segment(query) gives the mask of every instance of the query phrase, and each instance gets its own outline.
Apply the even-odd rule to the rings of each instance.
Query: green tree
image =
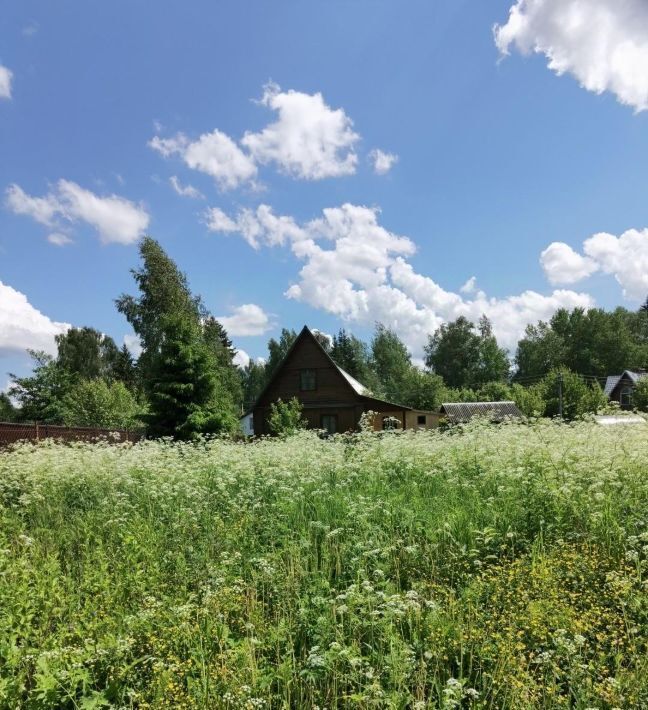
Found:
[[[516,370],[515,379],[541,378],[551,370],[560,366],[566,361],[566,348],[563,338],[552,329],[551,325],[540,320],[537,325],[527,324],[524,336],[518,343],[515,359]]]
[[[203,323],[203,339],[214,358],[217,366],[219,379],[223,390],[228,393],[234,407],[234,414],[239,415],[243,402],[243,389],[239,369],[234,363],[236,351],[223,326],[212,316],[208,316]]]
[[[648,412],[648,377],[642,377],[637,383],[632,395],[632,402],[634,407],[640,411],[644,412]]]
[[[118,354],[114,363],[112,372],[114,380],[122,382],[133,393],[138,392],[141,388],[137,365],[127,346],[123,345]]]
[[[58,365],[73,375],[77,375],[82,379],[92,379],[101,377],[111,380],[116,378],[115,370],[120,357],[120,352],[112,338],[101,333],[97,330],[88,326],[80,328],[71,328],[65,333],[55,336],[58,352],[57,361]]]
[[[11,401],[10,397],[4,392],[0,392],[0,422],[12,422],[16,416],[15,408]]]
[[[34,368],[31,376],[19,377],[14,374],[10,374],[11,383],[9,391],[9,395],[18,402],[19,407],[15,415],[22,421],[34,421],[53,424],[63,424],[64,399],[75,381],[73,376],[49,355],[44,352],[29,350],[30,355],[34,361]]]
[[[542,385],[538,384],[530,386],[523,386],[518,383],[514,383],[511,387],[511,398],[516,404],[522,413],[529,417],[536,417],[541,416],[545,413],[546,405],[544,399],[544,389]]]
[[[260,363],[250,359],[249,363],[240,371],[243,393],[243,407],[244,411],[248,411],[254,404],[261,393],[267,381],[265,366]]]
[[[466,318],[462,316],[451,322],[442,324],[428,339],[428,343],[425,347],[425,363],[432,371],[441,376],[449,388],[461,388],[471,386],[474,382],[474,374],[479,362],[479,337],[474,329],[474,325]]]
[[[302,417],[302,406],[297,398],[293,398],[285,403],[280,399],[270,405],[270,414],[268,418],[268,424],[270,431],[273,435],[292,435],[301,429],[305,428],[306,424]]]
[[[228,393],[224,392],[218,377],[218,368],[213,354],[205,343],[200,328],[184,319],[168,319],[161,333],[161,339],[156,357],[152,360],[149,384],[149,412],[144,417],[148,432],[153,436],[171,436],[181,439],[191,439],[201,434],[228,432],[235,430],[236,422]]]
[[[420,369],[412,365],[407,372],[403,381],[403,386],[401,399],[400,403],[417,409],[428,410],[437,410],[444,400],[446,389],[443,379],[438,375],[431,372]]]
[[[610,312],[599,309],[576,308],[571,311],[559,309],[548,323],[542,322],[528,326],[524,337],[518,344],[516,356],[516,379],[522,381],[543,376],[556,367],[564,367],[583,375],[603,376],[614,373],[618,374],[625,370],[645,367],[648,362],[648,319],[644,311],[632,312],[620,307]]]
[[[509,401],[513,399],[511,386],[508,383],[500,381],[493,381],[483,384],[478,391],[478,401],[490,402],[497,401]]]
[[[178,268],[172,259],[167,255],[158,242],[150,237],[144,237],[141,242],[139,248],[142,266],[131,271],[140,293],[139,297],[123,294],[116,301],[117,310],[124,315],[141,341],[143,351],[139,359],[140,372],[145,384],[151,373],[154,361],[161,348],[165,326],[170,320],[185,320],[197,325],[203,317],[207,315],[199,297],[193,296],[189,288],[186,276]]]
[[[481,316],[478,327],[479,335],[479,358],[473,382],[473,386],[482,386],[487,383],[507,381],[511,367],[506,349],[499,347],[490,322],[486,316]]]
[[[297,338],[297,334],[294,330],[283,328],[279,340],[271,338],[268,343],[268,349],[269,355],[265,367],[267,380],[271,377]]]
[[[562,399],[563,419],[572,420],[588,413],[594,413],[601,409],[607,404],[607,400],[600,386],[596,383],[592,385],[587,384],[580,375],[565,368],[560,368],[552,371],[544,378],[539,386],[545,403],[545,416],[554,417],[558,415],[560,410],[560,385],[562,381]]]
[[[395,332],[378,322],[371,344],[371,362],[377,381],[377,395],[403,405],[402,399],[405,391],[406,380],[412,366],[411,359],[406,347]]]
[[[73,386],[63,399],[62,414],[63,422],[69,426],[90,426],[121,429],[133,428],[141,424],[140,416],[142,412],[140,406],[134,396],[123,382],[115,381],[110,383],[100,378],[89,380],[81,380]]]
[[[369,350],[367,346],[364,342],[353,335],[348,333],[344,329],[340,329],[337,335],[333,335],[333,343],[330,354],[334,361],[354,378],[370,389],[375,385],[375,378],[371,368]]]
[[[504,380],[508,377],[509,365],[506,351],[498,346],[489,320],[484,316],[480,319],[478,330],[467,318],[461,316],[454,321],[443,324],[428,340],[425,350],[426,355],[425,362],[428,367],[443,378],[447,385],[452,388],[475,388],[491,381]]]

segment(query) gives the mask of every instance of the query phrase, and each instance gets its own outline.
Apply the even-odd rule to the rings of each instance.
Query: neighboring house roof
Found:
[[[513,401],[500,401],[498,402],[473,402],[451,403],[443,403],[440,410],[441,414],[445,416],[452,423],[466,422],[475,417],[487,417],[493,421],[501,421],[508,417],[515,418],[520,418],[523,416],[521,412]]]
[[[620,375],[609,375],[607,377],[604,389],[604,394],[609,397],[612,393],[614,389],[623,376]]]
[[[633,384],[637,384],[637,382],[648,375],[648,373],[629,370],[625,370],[621,375],[609,375],[606,380],[604,391],[605,395],[609,397],[622,379],[629,379]]]

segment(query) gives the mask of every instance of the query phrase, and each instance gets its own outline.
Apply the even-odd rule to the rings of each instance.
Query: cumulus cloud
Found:
[[[461,293],[468,294],[473,293],[476,289],[476,277],[472,276],[461,286],[460,291]]]
[[[540,262],[550,283],[555,284],[573,284],[597,271],[598,265],[594,260],[580,255],[567,244],[560,242],[553,242],[541,253]]]
[[[286,246],[303,265],[296,280],[286,291],[286,296],[331,313],[347,321],[370,325],[379,320],[396,330],[416,356],[420,356],[428,335],[445,322],[463,315],[475,321],[483,314],[491,318],[496,335],[504,346],[513,348],[528,323],[547,318],[560,307],[590,307],[594,303],[588,295],[559,289],[547,296],[531,291],[505,298],[489,298],[480,290],[471,299],[444,289],[432,279],[416,272],[408,260],[417,248],[408,237],[392,233],[379,223],[379,210],[345,203],[340,207],[324,209],[321,217],[300,224],[291,216],[277,216],[268,205],[262,205],[255,210],[242,210],[232,217],[219,211],[213,230],[238,234],[255,249]]]
[[[501,54],[509,54],[512,45],[525,55],[533,52],[546,55],[548,66],[559,75],[570,73],[588,90],[598,94],[608,91],[614,93],[619,101],[639,111],[648,110],[648,3],[643,0],[522,0],[518,0],[510,9],[508,21],[503,25],[494,25],[494,37]]]
[[[11,99],[12,95],[12,84],[13,74],[11,70],[4,66],[0,64],[0,99]]]
[[[622,288],[624,297],[630,300],[640,300],[645,298],[648,293],[648,229],[631,229],[618,236],[607,233],[598,233],[585,240],[583,244],[583,256],[564,243],[553,243],[541,254],[541,262],[548,278],[554,283],[574,283],[597,271],[614,276]]]
[[[0,355],[12,352],[20,352],[28,349],[43,350],[52,355],[56,354],[55,336],[68,330],[71,324],[53,321],[31,305],[25,295],[10,286],[0,282]]]
[[[61,212],[61,206],[59,201],[54,195],[50,194],[42,198],[30,196],[16,184],[11,184],[6,191],[6,204],[8,208],[16,214],[29,216],[38,222],[46,226],[53,226],[56,216]]]
[[[354,130],[352,121],[341,108],[333,109],[327,105],[320,93],[310,94],[291,90],[282,92],[276,84],[269,84],[264,89],[261,104],[277,112],[278,119],[257,133],[247,132],[241,142],[260,164],[275,163],[280,170],[294,177],[311,180],[354,174],[358,159],[354,147],[360,136]]]
[[[136,334],[132,333],[124,335],[123,342],[131,354],[135,358],[139,358],[139,357],[143,351],[143,347],[139,338]]]
[[[383,175],[389,172],[398,160],[398,156],[396,154],[385,152],[380,149],[373,149],[369,154],[369,159],[372,164],[374,172],[379,175]]]
[[[204,199],[204,195],[196,188],[190,184],[182,185],[177,177],[178,176],[172,176],[169,181],[175,192],[181,196],[193,199]]]
[[[353,123],[342,108],[331,108],[320,93],[310,94],[292,90],[283,91],[275,83],[264,86],[262,98],[257,103],[274,111],[278,117],[258,132],[247,131],[239,143],[218,129],[192,140],[182,132],[170,137],[154,136],[149,142],[149,146],[165,158],[179,156],[188,167],[207,174],[214,178],[220,190],[229,190],[243,186],[258,188],[256,181],[259,165],[272,165],[281,172],[297,179],[312,180],[355,174],[358,160],[355,147],[360,137],[353,129]],[[382,174],[388,171],[398,157],[394,155],[376,149],[371,158],[377,173]]]
[[[257,173],[257,168],[253,160],[226,134],[216,129],[210,133],[203,134],[196,141],[191,141],[182,132],[171,138],[161,138],[157,135],[149,142],[149,146],[167,158],[177,154],[188,167],[206,174],[213,178],[221,190],[228,190],[253,181]]]
[[[247,352],[244,350],[239,348],[236,351],[233,358],[233,363],[241,368],[245,368],[249,363],[251,359]]]
[[[10,185],[6,192],[6,206],[15,213],[27,216],[48,227],[59,227],[58,241],[50,240],[60,245],[60,229],[62,224],[83,222],[94,228],[103,243],[132,244],[143,234],[149,223],[149,216],[143,207],[117,195],[99,196],[71,181],[61,179],[45,197],[34,197],[27,194],[17,184]]]
[[[270,318],[261,307],[255,304],[243,304],[232,309],[231,315],[223,316],[216,316],[216,318],[226,330],[230,336],[252,336],[261,335],[269,330],[272,326]]]

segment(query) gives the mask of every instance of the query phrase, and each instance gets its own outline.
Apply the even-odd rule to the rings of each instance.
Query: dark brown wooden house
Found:
[[[280,399],[284,402],[295,397],[302,403],[304,416],[310,428],[322,429],[334,434],[357,430],[363,412],[372,411],[378,413],[374,420],[374,429],[411,428],[413,421],[415,426],[428,428],[437,424],[437,415],[426,412],[418,412],[410,407],[385,401],[372,396],[368,389],[337,365],[309,329],[305,326],[251,409],[254,435],[270,434],[267,423],[271,404]]]
[[[648,376],[645,370],[634,371],[632,370],[626,370],[620,375],[611,375],[607,377],[604,391],[610,401],[614,401],[619,403],[622,409],[632,409],[633,405],[633,396],[634,390],[639,380]]]

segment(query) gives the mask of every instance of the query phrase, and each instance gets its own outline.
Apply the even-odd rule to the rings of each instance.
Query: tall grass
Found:
[[[150,442],[134,446],[30,444],[0,455],[0,707],[13,708],[439,708],[583,708],[648,707],[648,595],[645,581],[648,549],[648,435],[641,426],[614,431],[588,423],[562,425],[542,420],[532,425],[472,426],[449,433],[430,432],[322,440],[313,434],[248,444],[212,440],[198,445]]]

